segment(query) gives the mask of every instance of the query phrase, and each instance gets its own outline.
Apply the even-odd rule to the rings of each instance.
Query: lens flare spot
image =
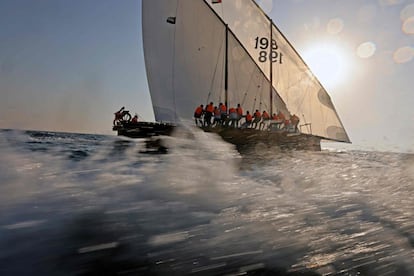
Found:
[[[399,64],[408,62],[413,58],[414,54],[414,48],[407,46],[406,47],[402,47],[398,49],[394,52],[393,57],[394,61]]]
[[[341,32],[343,30],[344,26],[343,20],[339,18],[335,18],[330,20],[327,25],[327,32],[331,34],[337,34]]]
[[[411,17],[407,19],[403,22],[402,31],[407,34],[414,34],[414,16],[412,17]]]
[[[401,20],[404,21],[410,18],[410,17],[414,17],[414,4],[410,4],[406,6],[401,10],[400,15]]]
[[[267,14],[271,12],[273,7],[273,1],[271,0],[262,0],[258,2],[261,7],[263,10],[263,11],[267,13]]]
[[[373,56],[375,54],[376,50],[376,45],[372,42],[365,42],[361,44],[360,44],[357,49],[357,55],[362,58],[369,58]]]

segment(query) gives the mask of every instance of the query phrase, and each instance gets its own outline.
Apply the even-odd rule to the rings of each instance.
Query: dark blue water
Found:
[[[144,141],[108,136],[49,132],[0,130],[0,275],[315,275],[414,275],[414,154],[362,151],[282,152],[268,149],[259,144],[253,152],[242,156],[230,146],[211,134],[187,129],[182,136],[164,138],[163,142],[168,148],[168,154],[148,154]]]

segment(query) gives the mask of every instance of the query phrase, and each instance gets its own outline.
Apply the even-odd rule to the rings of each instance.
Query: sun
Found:
[[[346,57],[344,50],[337,46],[333,44],[316,44],[308,48],[303,54],[303,58],[314,74],[322,84],[325,88],[330,89],[337,87],[341,84],[346,80],[349,69],[348,59]]]

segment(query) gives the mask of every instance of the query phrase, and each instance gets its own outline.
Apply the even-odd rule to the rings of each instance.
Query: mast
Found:
[[[228,109],[228,24],[226,24],[225,27],[225,65],[225,81],[224,85],[225,93],[225,104]]]
[[[270,116],[272,116],[273,112],[273,37],[272,30],[273,22],[271,18],[270,21],[270,53],[269,58],[270,68],[269,77],[270,81],[269,84],[270,92],[269,90],[270,96]]]

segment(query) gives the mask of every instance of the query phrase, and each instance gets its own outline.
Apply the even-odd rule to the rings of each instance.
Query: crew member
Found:
[[[259,110],[257,108],[253,116],[254,120],[253,118],[252,128],[257,128],[258,123],[261,121],[261,114]]]
[[[195,123],[197,127],[199,122],[201,127],[203,125],[202,118],[201,119],[203,112],[204,107],[202,104],[196,108],[194,113]]]
[[[118,121],[122,120],[122,112],[123,112],[125,108],[123,105],[120,110],[114,113],[115,117],[113,121],[113,125],[115,125],[116,121]]]
[[[294,131],[297,132],[298,132],[298,124],[300,120],[298,116],[294,114],[290,117],[291,126],[292,126]]]
[[[221,123],[221,113],[220,109],[216,106],[214,108],[214,118],[213,125],[216,126],[220,125]]]
[[[279,111],[277,115],[278,119],[278,121],[281,123],[278,123],[278,128],[280,129],[284,128],[282,126],[282,124],[284,124],[286,120],[285,114],[284,116],[283,112]]]
[[[204,125],[210,126],[211,124],[211,119],[213,115],[214,109],[214,107],[213,102],[209,102],[211,103],[207,105],[205,109],[204,120]]]
[[[227,108],[225,104],[221,103],[220,102],[219,107],[221,114],[221,123],[224,125],[226,123],[227,115]]]
[[[131,123],[136,123],[134,124],[138,123],[138,116],[136,113],[135,116],[132,118]]]
[[[236,127],[237,127],[238,116],[236,108],[232,107],[229,110],[229,117],[230,121],[229,126]]]
[[[260,124],[259,129],[265,129],[266,125],[270,119],[270,115],[264,110],[262,114],[262,122]]]
[[[239,126],[239,122],[243,116],[243,110],[240,105],[241,104],[237,104],[237,108],[236,109],[238,117],[237,122],[237,127]]]
[[[242,125],[241,128],[246,128],[250,126],[252,122],[253,118],[251,114],[250,115],[249,111],[246,111],[245,121]]]

